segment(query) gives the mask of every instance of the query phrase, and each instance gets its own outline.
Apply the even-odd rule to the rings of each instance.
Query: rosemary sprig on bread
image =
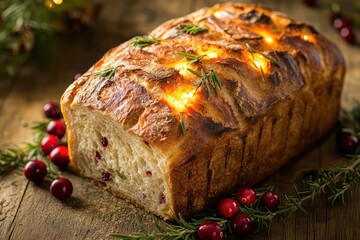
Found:
[[[150,45],[155,44],[159,44],[161,40],[155,37],[150,35],[151,36],[147,36],[143,35],[145,36],[138,36],[134,37],[133,41],[131,42],[131,46],[134,47],[138,47],[143,48]]]
[[[206,28],[199,26],[191,24],[187,24],[180,29],[181,31],[191,35],[195,35],[200,33],[207,32],[208,30],[208,28]]]

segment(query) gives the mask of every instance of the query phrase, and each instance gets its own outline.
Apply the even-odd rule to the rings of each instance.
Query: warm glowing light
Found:
[[[265,37],[265,40],[268,44],[272,44],[274,41],[274,39],[270,37]]]
[[[275,43],[276,34],[266,29],[253,29],[251,30],[263,37],[264,41],[268,44],[271,45]]]
[[[213,58],[218,58],[220,56],[224,55],[224,51],[216,47],[212,46],[204,48],[203,47],[199,47],[197,50],[198,55],[204,55],[208,58],[212,59]]]
[[[63,0],[53,0],[54,3],[58,5],[62,4],[63,2]]]
[[[305,34],[300,37],[305,41],[315,43],[316,42],[315,38],[311,35],[309,35]]]
[[[178,73],[184,76],[188,75],[189,73],[187,69],[188,67],[189,69],[189,65],[186,63],[188,62],[183,60],[179,62],[174,65],[174,68],[180,72]]]
[[[261,69],[266,75],[270,70],[270,63],[268,59],[267,59],[262,55],[258,53],[254,53],[252,56],[250,52],[247,56],[247,57],[249,60],[249,65],[255,69],[256,70],[260,72],[261,72]]]
[[[217,18],[221,19],[226,17],[230,14],[228,12],[224,11],[216,11],[213,15]]]
[[[191,86],[193,88],[187,89],[181,88],[177,89],[173,92],[169,93],[165,93],[163,97],[168,104],[178,112],[182,112],[186,110],[195,100],[196,96],[196,89],[195,89]]]
[[[217,58],[218,56],[219,55],[215,52],[211,52],[206,55],[210,58]]]
[[[51,7],[52,9],[53,5],[51,1],[45,1],[45,6],[50,9]]]

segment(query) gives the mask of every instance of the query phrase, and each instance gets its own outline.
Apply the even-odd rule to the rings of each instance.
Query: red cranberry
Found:
[[[262,195],[261,200],[262,205],[271,211],[275,211],[279,205],[280,204],[280,200],[278,196],[275,192],[271,191],[267,191]]]
[[[231,221],[230,226],[233,233],[239,237],[241,237],[241,238],[249,236],[251,233],[252,235],[253,226],[253,222],[247,214],[239,214]]]
[[[60,140],[65,134],[66,130],[66,126],[64,122],[60,120],[53,120],[51,121],[50,121],[47,127],[47,133],[57,136]]]
[[[107,147],[108,145],[108,139],[105,137],[101,137],[101,140],[103,147]]]
[[[198,230],[198,235],[200,239],[201,240],[219,240],[223,239],[224,234],[221,228],[216,222],[210,221],[204,221],[200,226]]]
[[[65,146],[58,146],[52,150],[50,154],[50,158],[51,162],[60,168],[66,168],[68,165],[70,161],[68,152],[68,148]]]
[[[49,155],[53,149],[60,145],[60,141],[59,138],[53,135],[46,135],[42,140],[40,144],[42,150],[45,155]]]
[[[101,161],[101,155],[97,150],[95,153],[95,159],[97,165],[100,159]]]
[[[112,178],[112,174],[110,172],[106,171],[102,173],[102,180],[104,181],[108,181]]]
[[[359,145],[359,139],[355,136],[349,133],[345,132],[340,132],[338,136],[338,146],[341,152],[345,154],[355,154],[357,149]]]
[[[351,24],[350,21],[342,17],[337,17],[333,19],[333,24],[334,28],[340,31],[341,29],[346,27],[351,28]]]
[[[58,104],[54,103],[49,103],[45,104],[43,109],[44,111],[44,113],[47,118],[56,119],[60,119],[62,116],[61,111]]]
[[[142,193],[140,197],[140,201],[143,202],[146,200],[147,196],[145,193]]]
[[[31,181],[35,182],[39,182],[43,180],[47,173],[47,169],[46,165],[43,161],[35,159],[36,160],[31,160],[27,162],[24,168],[24,173],[25,177]]]
[[[314,6],[318,3],[317,2],[316,0],[303,0],[304,4],[308,5],[309,6]]]
[[[152,175],[152,171],[150,169],[146,169],[145,173],[146,171],[146,176],[149,177],[153,176]]]
[[[160,204],[165,204],[166,202],[166,198],[164,194],[162,194],[160,200]]]
[[[249,206],[255,202],[256,198],[256,194],[255,190],[250,187],[246,187],[239,189],[236,193],[236,197],[239,202],[244,205]]]
[[[58,178],[52,182],[50,187],[50,191],[56,198],[60,200],[64,200],[69,197],[70,197],[73,191],[73,186],[71,182],[71,181],[66,178],[65,178],[59,177],[61,178]]]
[[[356,41],[355,35],[353,29],[350,27],[343,27],[340,31],[340,33],[341,37],[349,43],[352,44],[354,44]]]
[[[229,219],[233,217],[237,214],[238,214],[239,208],[238,204],[234,199],[230,198],[224,198],[218,203],[217,208],[217,212],[218,216],[227,219]]]

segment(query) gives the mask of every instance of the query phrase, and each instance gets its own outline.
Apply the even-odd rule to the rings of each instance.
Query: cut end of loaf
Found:
[[[95,110],[90,110],[84,107],[71,109],[67,107],[63,106],[64,117],[69,125],[76,125],[78,128],[71,128],[69,132],[69,145],[71,161],[77,171],[83,176],[87,178],[92,179],[105,185],[107,189],[133,203],[143,206],[147,210],[156,214],[166,219],[174,217],[169,196],[168,184],[165,180],[166,168],[166,162],[164,157],[160,153],[138,137],[133,135],[121,128],[117,122],[110,118],[101,114]]]

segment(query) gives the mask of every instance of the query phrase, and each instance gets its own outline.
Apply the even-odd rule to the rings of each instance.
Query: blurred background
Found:
[[[208,6],[225,1],[207,0],[105,0],[101,1],[91,0],[0,0],[0,7],[1,16],[0,21],[0,73],[2,78],[16,75],[25,62],[40,63],[41,70],[48,70],[55,64],[60,64],[57,60],[61,55],[66,56],[68,62],[73,62],[76,71],[84,71],[88,68],[107,50],[136,35],[147,34],[159,24],[169,19],[182,16],[202,7]],[[347,0],[244,0],[239,2],[265,5],[276,10],[284,12],[296,19],[301,20],[313,25],[320,31],[336,42],[343,41],[356,46],[356,33],[360,25],[360,1]],[[65,51],[74,47],[76,51]]]

